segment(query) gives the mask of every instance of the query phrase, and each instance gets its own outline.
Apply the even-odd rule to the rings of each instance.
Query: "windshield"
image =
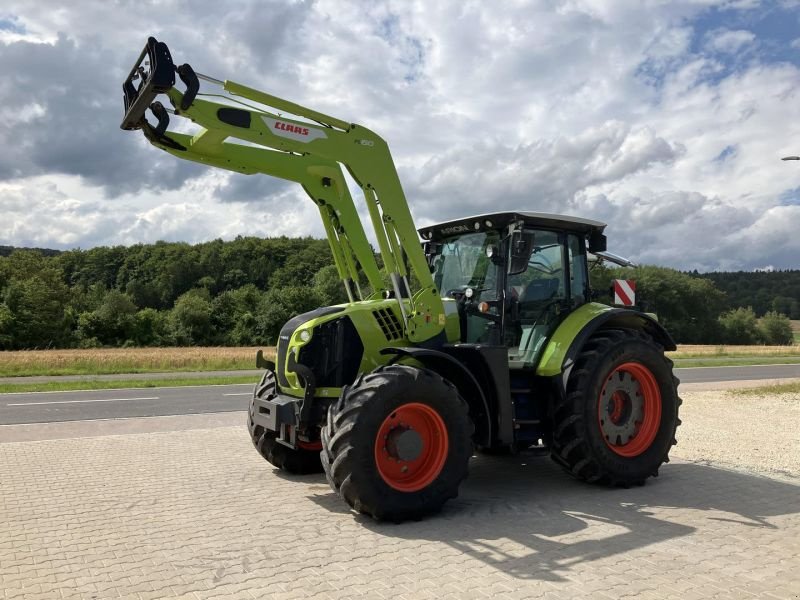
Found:
[[[499,252],[500,238],[498,231],[472,233],[450,238],[442,242],[440,251],[434,262],[434,281],[442,297],[452,301],[445,304],[445,309],[459,307],[461,333],[460,338],[462,342],[474,343],[490,341],[493,324],[485,315],[479,316],[470,311],[466,305],[467,300],[473,309],[481,302],[488,302],[492,307],[487,311],[492,315],[499,315],[498,280],[501,274],[498,266],[487,254],[487,249],[491,247],[494,252]],[[471,293],[467,295],[467,288],[472,289]]]
[[[499,235],[497,231],[470,233],[443,241],[441,251],[434,263],[434,281],[439,290],[442,297],[448,297],[450,291],[462,291],[468,287],[473,288],[494,290],[496,286],[496,269],[487,254],[487,247],[493,246],[496,251],[499,245]]]

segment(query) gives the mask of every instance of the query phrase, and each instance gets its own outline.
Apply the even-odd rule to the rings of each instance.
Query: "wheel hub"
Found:
[[[600,406],[605,408],[604,413],[600,415],[600,425],[606,440],[612,444],[621,445],[626,443],[632,439],[636,432],[637,423],[641,423],[643,416],[643,401],[641,389],[637,381],[627,371],[616,371],[609,379],[601,395]]]
[[[385,447],[389,456],[399,461],[414,461],[421,455],[423,448],[423,441],[419,433],[415,431],[411,428],[401,423],[400,425],[392,428],[385,441]]]

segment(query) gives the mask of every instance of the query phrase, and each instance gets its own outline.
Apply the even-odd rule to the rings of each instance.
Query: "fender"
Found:
[[[396,362],[403,357],[408,357],[420,362],[423,366],[436,372],[444,377],[447,372],[457,373],[460,380],[469,384],[473,390],[462,389],[464,385],[458,385],[458,381],[451,381],[458,389],[470,407],[470,413],[476,426],[475,441],[480,446],[490,446],[492,442],[492,426],[491,413],[484,389],[472,373],[460,362],[448,354],[438,350],[414,347],[391,347],[381,350],[381,354],[392,354],[396,355],[389,364]]]
[[[536,371],[538,375],[560,379],[560,386],[565,390],[568,379],[577,357],[587,340],[599,329],[613,327],[643,331],[651,336],[667,351],[676,350],[676,344],[664,327],[651,315],[630,309],[617,308],[597,303],[590,303],[582,306],[569,315],[558,327],[548,342]]]

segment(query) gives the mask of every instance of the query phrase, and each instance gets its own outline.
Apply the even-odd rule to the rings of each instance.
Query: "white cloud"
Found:
[[[169,43],[177,63],[190,62],[199,72],[240,81],[374,129],[388,140],[419,225],[466,214],[520,208],[570,213],[608,220],[610,244],[636,260],[689,268],[798,267],[799,250],[790,235],[800,224],[795,206],[780,206],[784,191],[800,187],[800,170],[778,158],[800,152],[800,125],[794,117],[800,90],[800,69],[789,63],[771,63],[758,58],[763,41],[739,22],[714,24],[710,32],[697,29],[696,19],[715,6],[752,17],[759,13],[758,2],[569,0],[554,8],[548,2],[518,0],[504,4],[451,2],[338,0],[214,3],[160,2],[158,20],[138,2],[84,2],[68,8],[61,2],[8,0],[3,11],[18,18],[12,31],[0,31],[0,57],[6,70],[0,84],[0,141],[9,151],[0,158],[0,236],[4,243],[58,247],[176,239],[192,241],[241,235],[323,234],[315,208],[296,187],[269,180],[206,170],[158,152],[137,135],[117,130],[121,118],[120,83],[150,32]]]
[[[731,30],[721,29],[709,33],[706,46],[709,50],[724,53],[735,53],[752,44],[756,39],[755,33],[745,30]]]
[[[600,126],[584,131],[573,137],[563,137],[515,146],[480,142],[472,146],[457,149],[433,158],[420,168],[404,170],[401,175],[408,181],[416,212],[431,221],[444,217],[454,218],[460,215],[525,208],[546,212],[574,212],[573,199],[581,190],[608,183],[616,183],[656,163],[669,163],[681,154],[681,149],[656,136],[647,128],[631,129],[622,123],[610,121]]]

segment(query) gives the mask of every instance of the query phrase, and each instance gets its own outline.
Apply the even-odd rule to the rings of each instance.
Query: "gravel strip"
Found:
[[[800,478],[800,443],[797,438],[800,427],[800,393],[774,394],[770,395],[734,394],[728,391],[682,391],[683,404],[680,415],[683,422],[678,431],[678,444],[671,452],[672,457],[704,464],[710,464],[767,475]]]

